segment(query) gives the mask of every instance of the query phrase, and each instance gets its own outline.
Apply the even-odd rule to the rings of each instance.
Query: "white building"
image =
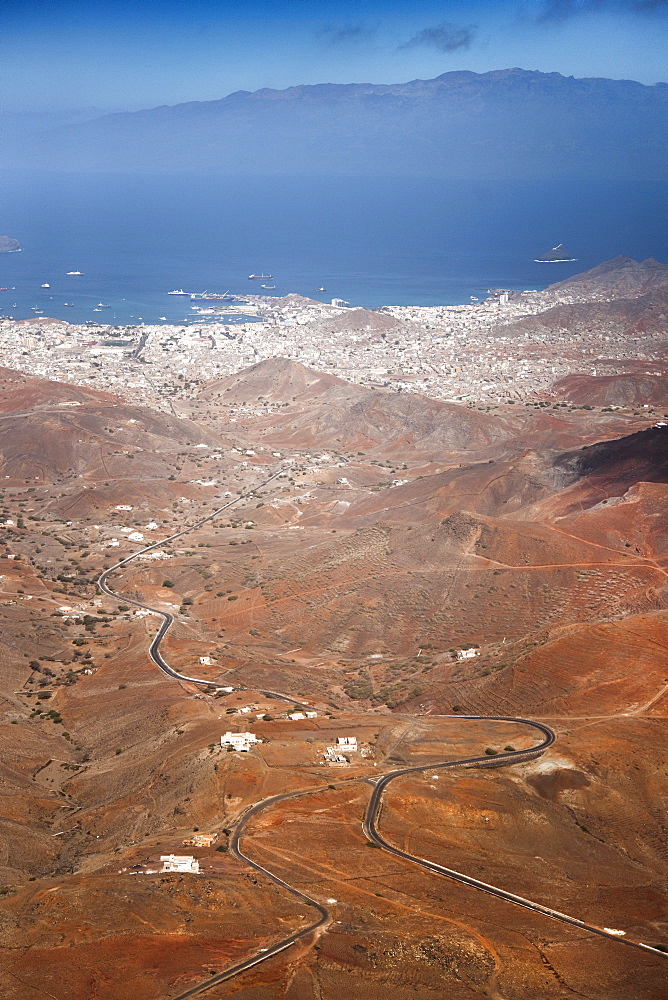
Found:
[[[232,747],[235,751],[242,752],[248,752],[253,744],[259,742],[259,738],[252,732],[236,733],[228,732],[221,736],[220,742],[221,746],[225,746]]]
[[[473,658],[479,654],[479,650],[475,647],[470,647],[470,648],[458,650],[457,653],[457,659],[460,660],[466,659]]]
[[[293,720],[301,720],[306,718],[305,713],[299,711],[296,712],[288,713],[289,718]]]
[[[337,737],[337,747],[341,749],[341,748],[345,748],[349,751],[357,751],[357,741],[356,737],[345,736],[343,737]]]
[[[211,657],[209,656],[201,656],[200,655],[199,660],[200,665],[211,665]]]
[[[161,856],[159,860],[163,863],[162,872],[184,872],[199,873],[199,861],[191,856],[177,856],[172,854],[165,856]]]

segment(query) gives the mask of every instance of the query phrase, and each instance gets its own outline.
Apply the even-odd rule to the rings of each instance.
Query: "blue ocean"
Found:
[[[284,295],[291,292],[327,301],[337,296],[359,306],[457,304],[484,297],[489,288],[541,288],[617,255],[668,261],[668,192],[663,181],[610,182],[545,179],[529,183],[447,181],[421,178],[330,177],[326,178],[97,175],[0,173],[0,233],[19,239],[23,252],[0,254],[0,314],[20,319],[49,316],[74,322],[137,323],[192,321],[189,298],[166,294],[174,290]],[[572,263],[538,264],[533,259],[561,242],[576,260]],[[253,272],[271,275],[269,292],[247,277]]]

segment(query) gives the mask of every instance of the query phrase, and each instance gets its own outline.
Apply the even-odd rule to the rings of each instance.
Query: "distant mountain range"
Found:
[[[432,80],[390,85],[365,84],[297,86],[282,90],[239,91],[217,101],[189,103],[103,117],[31,133],[15,129],[2,157],[6,166],[83,171],[183,172],[239,174],[378,174],[481,178],[524,178],[551,176],[658,178],[668,175],[668,83],[647,86],[633,81],[565,77],[556,73],[509,69],[484,73],[448,72]]]

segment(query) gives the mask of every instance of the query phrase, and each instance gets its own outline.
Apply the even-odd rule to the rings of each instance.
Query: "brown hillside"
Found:
[[[573,374],[552,384],[551,391],[558,399],[567,400],[580,405],[634,407],[645,405],[668,408],[668,376],[657,375],[629,373],[616,375],[597,375]]]
[[[564,280],[548,286],[548,290],[564,294],[603,294],[620,298],[636,297],[668,283],[668,266],[652,258],[639,262],[622,256],[618,256],[591,269]]]

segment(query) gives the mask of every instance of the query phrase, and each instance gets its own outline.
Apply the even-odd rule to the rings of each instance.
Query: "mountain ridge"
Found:
[[[237,91],[218,100],[161,106],[140,111],[117,113],[77,124],[65,125],[15,143],[5,154],[11,166],[34,167],[48,161],[52,168],[178,172],[324,174],[372,172],[428,176],[523,177],[549,175],[664,176],[668,155],[665,121],[668,116],[668,85],[592,78],[578,78],[515,68],[479,74],[468,71],[449,72],[433,79],[394,84],[331,84],[299,85],[279,90]],[[155,161],[156,143],[161,153],[159,165]]]

